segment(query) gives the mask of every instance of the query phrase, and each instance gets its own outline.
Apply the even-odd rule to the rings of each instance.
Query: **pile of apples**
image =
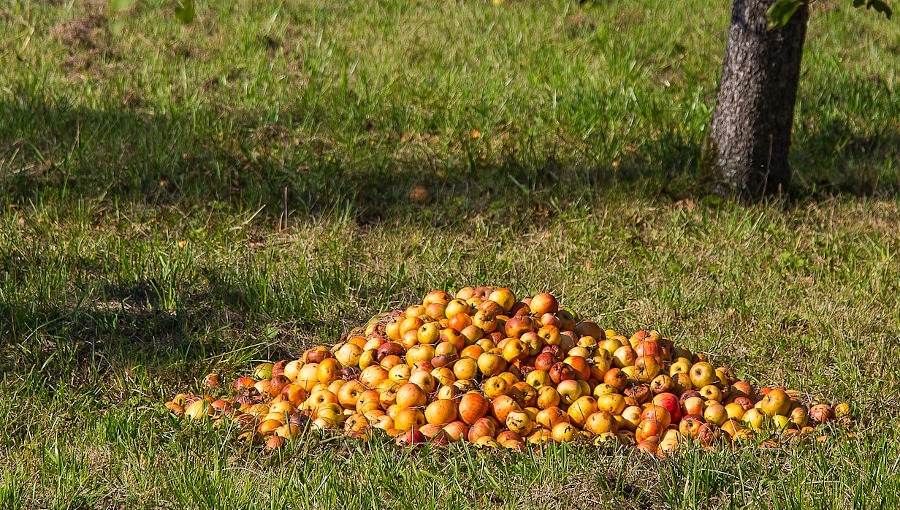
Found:
[[[465,287],[453,295],[439,289],[428,293],[421,304],[379,315],[347,334],[334,347],[317,346],[307,350],[300,359],[258,364],[251,375],[236,379],[230,399],[180,394],[165,404],[176,415],[233,424],[240,428],[239,439],[275,450],[310,428],[342,431],[350,437],[368,439],[379,429],[403,445],[468,441],[478,446],[517,449],[547,442],[591,441],[599,445],[625,445],[661,455],[691,443],[707,446],[745,441],[766,444],[811,433],[815,426],[849,415],[849,405],[808,404],[800,401],[798,393],[781,387],[756,388],[726,367],[712,365],[704,354],[692,352],[653,331],[638,331],[628,338],[560,307],[557,298],[546,292],[519,301],[510,289],[501,287]],[[218,375],[207,375],[205,385],[213,389],[222,385]]]

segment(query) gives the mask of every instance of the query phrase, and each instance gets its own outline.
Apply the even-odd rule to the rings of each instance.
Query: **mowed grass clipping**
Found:
[[[9,2],[0,6],[0,424],[0,508],[892,508],[900,506],[897,351],[900,346],[900,202],[900,101],[896,101],[899,25],[837,1],[814,3],[795,124],[795,184],[781,201],[746,208],[705,198],[695,183],[699,145],[713,107],[730,6],[707,1],[578,3],[574,2],[259,2],[200,3],[194,25],[179,26],[166,2],[140,2],[128,11],[110,13],[104,3]],[[850,401],[857,424],[826,429],[823,439],[788,450],[690,451],[666,460],[568,445],[520,454],[459,448],[404,451],[378,441],[366,444],[313,436],[273,456],[233,443],[234,432],[175,420],[161,404],[179,391],[199,392],[203,375],[215,371],[229,381],[259,360],[297,357],[312,343],[329,343],[378,312],[410,304],[435,287],[453,290],[468,284],[506,284],[521,295],[550,289],[581,314],[620,332],[652,327],[761,385],[783,383],[819,401]],[[407,199],[416,184],[430,191],[422,206]]]

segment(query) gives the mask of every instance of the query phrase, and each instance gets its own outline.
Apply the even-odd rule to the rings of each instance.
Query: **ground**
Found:
[[[894,367],[900,340],[897,254],[900,249],[900,102],[895,100],[900,56],[897,24],[836,1],[814,3],[795,124],[795,182],[789,193],[762,205],[741,206],[707,197],[695,183],[699,144],[711,115],[730,6],[704,0],[634,2],[544,2],[366,1],[285,3],[261,1],[200,4],[195,23],[181,27],[166,2],[140,2],[128,11],[110,12],[104,3],[8,2],[0,7],[0,424],[0,508],[523,507],[574,508],[888,508],[900,506],[896,471],[900,382]],[[374,314],[413,302],[435,287],[453,290],[468,284],[507,284],[522,295],[548,289],[585,316],[621,332],[653,327],[760,384],[785,384],[816,400],[851,403],[856,423],[825,430],[823,441],[778,450],[690,451],[666,461],[576,445],[500,455],[464,447],[405,451],[380,443],[313,438],[272,456],[234,443],[232,432],[177,421],[161,405],[179,391],[198,391],[204,375],[215,370],[229,380],[259,360],[297,357],[311,343],[330,343]],[[427,199],[410,195],[418,185],[427,189]]]

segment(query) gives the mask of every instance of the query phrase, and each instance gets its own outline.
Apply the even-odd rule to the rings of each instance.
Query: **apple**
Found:
[[[634,385],[625,389],[623,392],[629,405],[640,405],[648,401],[652,396],[652,394],[647,386],[643,385]]]
[[[400,434],[395,437],[395,443],[399,446],[411,446],[428,442],[428,437],[424,435],[421,431],[416,428],[410,428],[405,430]]]
[[[505,359],[500,354],[489,352],[485,352],[479,356],[477,362],[479,370],[482,374],[489,377],[498,375],[506,369],[507,363]]]
[[[703,416],[707,421],[720,426],[729,418],[728,412],[724,406],[716,401],[713,401],[707,405]]]
[[[527,344],[518,338],[510,338],[502,348],[502,357],[509,363],[513,363],[517,361],[520,361],[528,357],[529,349]]]
[[[388,372],[388,378],[393,381],[400,384],[404,383],[409,381],[409,378],[412,372],[412,367],[406,364],[401,363],[392,367]]]
[[[343,367],[358,366],[359,360],[363,352],[363,348],[361,346],[350,343],[346,343],[336,351],[334,355]],[[290,374],[295,373],[293,367],[289,372],[288,368],[291,364],[296,362],[291,362],[285,366],[283,374],[293,381],[293,379]]]
[[[497,442],[503,445],[509,442],[522,442],[522,435],[512,430],[507,428],[506,430],[499,431],[496,438]]]
[[[842,402],[834,406],[833,410],[835,414],[835,419],[840,419],[849,418],[851,415],[851,409],[849,403]]]
[[[482,389],[485,395],[488,399],[492,399],[501,395],[505,395],[509,387],[508,382],[503,378],[499,376],[495,376],[489,378],[482,383]]]
[[[768,422],[769,418],[767,414],[756,408],[753,408],[746,411],[740,420],[749,426],[753,431],[760,431],[764,429]]]
[[[675,387],[673,380],[669,375],[663,373],[657,375],[650,383],[650,389],[654,394],[671,393]]]
[[[401,431],[405,431],[420,428],[427,423],[424,413],[421,409],[407,408],[403,408],[397,412],[393,419],[395,428]]]
[[[759,404],[759,409],[768,416],[783,415],[787,415],[790,409],[791,403],[789,395],[783,389],[772,389],[762,398]]]
[[[338,401],[345,409],[356,409],[356,407],[360,397],[366,390],[365,386],[357,380],[351,380],[342,385],[337,394]]]
[[[541,371],[548,372],[555,363],[559,362],[552,353],[548,352],[542,352],[534,359],[534,368]]]
[[[574,354],[570,350],[570,355],[563,360],[563,364],[570,366],[574,371],[574,379],[585,380],[589,379],[591,376],[591,367],[586,358],[582,356]],[[552,373],[551,378],[552,380]]]
[[[562,336],[558,327],[551,324],[549,325],[545,325],[538,329],[536,333],[539,338],[547,345],[552,345],[559,346],[562,341]]]
[[[422,369],[417,369],[410,375],[409,382],[417,386],[426,394],[432,393],[437,388],[437,382],[428,370]]]
[[[653,419],[646,419],[639,422],[639,423],[635,430],[635,438],[639,444],[646,439],[654,438],[658,438],[663,434],[664,429],[658,421]]]
[[[691,414],[702,416],[705,411],[705,401],[702,397],[693,396],[686,399],[681,403],[683,416]]]
[[[716,425],[712,423],[705,423],[700,427],[697,438],[702,447],[708,447],[718,440],[721,435],[721,429]]]
[[[720,389],[716,385],[710,384],[700,388],[699,391],[701,397],[708,401],[713,401],[721,403],[723,400],[723,395]]]
[[[403,316],[410,318],[415,318],[420,317],[424,315],[426,311],[426,305],[422,304],[415,304],[406,308],[403,312]]]
[[[654,420],[658,422],[663,430],[666,428],[672,423],[672,419],[671,415],[665,407],[654,404],[651,403],[644,407],[641,414],[641,420]]]
[[[536,315],[541,316],[547,313],[556,314],[559,310],[559,306],[557,298],[550,293],[542,292],[534,296],[531,301],[530,306],[531,311]]]
[[[596,435],[615,432],[618,425],[612,414],[603,410],[598,410],[591,414],[585,421],[583,427],[585,429]]]
[[[624,390],[628,383],[628,376],[618,368],[610,368],[604,376],[603,382],[615,388],[619,391]]]
[[[628,406],[622,411],[621,416],[622,420],[619,424],[620,428],[624,427],[626,430],[635,431],[641,420],[642,410],[639,406]]]
[[[570,379],[559,382],[556,389],[560,396],[561,402],[566,405],[570,405],[583,395],[583,389],[579,384],[577,380]]]
[[[552,380],[550,377],[548,372],[538,369],[536,369],[529,372],[526,377],[525,382],[527,383],[536,389],[540,389],[540,388],[545,386],[552,385]]]
[[[468,357],[463,357],[455,362],[453,365],[453,371],[454,375],[457,380],[474,380],[478,374],[478,366],[476,360]]]
[[[499,423],[504,423],[508,414],[513,411],[517,410],[522,411],[521,406],[511,397],[507,395],[501,395],[490,400],[490,412],[492,416],[496,418]]]
[[[583,336],[578,339],[576,343],[576,347],[584,348],[590,352],[592,352],[596,350],[599,343],[594,337],[590,336]]]
[[[689,374],[693,387],[698,388],[718,382],[718,378],[713,367],[708,362],[700,361],[692,365]]]
[[[579,436],[578,429],[571,424],[566,422],[560,422],[553,426],[551,432],[551,436],[554,441],[559,442],[570,442],[575,440]]]
[[[531,433],[535,425],[533,420],[526,412],[519,410],[513,410],[506,415],[505,424],[510,431],[520,436],[526,436]]]
[[[468,434],[469,426],[464,422],[460,420],[457,420],[445,425],[442,430],[446,432],[451,442],[457,442],[465,440]]]
[[[376,363],[377,352],[377,348],[375,349],[368,349],[363,352],[358,362],[358,367],[362,370],[369,367]]]
[[[534,331],[534,322],[530,316],[513,316],[505,323],[505,332],[508,337],[513,338],[520,338],[524,333]]]
[[[477,421],[486,415],[490,407],[490,403],[485,397],[478,393],[474,392],[468,392],[460,399],[458,407],[458,414],[461,420],[468,425],[472,425]]]
[[[470,298],[476,295],[476,291],[474,287],[470,286],[466,286],[459,289],[453,297],[465,300]]]
[[[459,313],[454,315],[447,320],[445,327],[450,328],[460,332],[469,326],[474,325],[473,317],[465,313]]]
[[[271,452],[279,449],[284,446],[286,441],[285,437],[278,435],[271,435],[265,443],[264,448],[267,452]],[[248,442],[255,442],[253,439]]]
[[[497,432],[497,422],[492,418],[484,417],[479,419],[469,427],[467,435],[468,441],[474,443],[484,437],[492,438],[496,436]]]
[[[396,391],[396,404],[401,408],[421,407],[427,403],[427,395],[425,391],[417,385],[410,382],[408,382],[399,386]],[[397,428],[402,428],[398,426]]]
[[[598,347],[606,352],[611,356],[617,349],[623,345],[621,341],[617,338],[609,337],[604,340],[599,341]]]
[[[615,415],[621,415],[627,406],[624,396],[617,393],[608,393],[597,396],[596,400],[599,410],[603,410]]]
[[[363,370],[360,375],[358,380],[369,389],[377,387],[380,383],[389,378],[389,372],[379,365],[373,365]],[[303,371],[301,369],[301,377]]]
[[[536,405],[541,409],[546,409],[552,407],[557,406],[562,402],[562,398],[557,389],[551,386],[542,386],[536,390],[538,391]]]
[[[680,403],[677,397],[671,393],[661,393],[654,396],[652,402],[656,405],[660,406],[666,409],[670,416],[670,420],[672,424],[676,424],[681,420],[682,414]]]
[[[735,398],[739,397],[743,397],[752,399],[756,392],[754,390],[751,384],[747,381],[739,380],[731,384],[731,395]]]
[[[536,389],[525,381],[519,381],[508,387],[507,394],[511,396],[523,408],[536,406],[538,393]]]
[[[836,419],[836,415],[834,409],[830,406],[826,404],[816,404],[811,407],[808,413],[810,421],[816,424],[823,424]]]
[[[496,303],[506,312],[510,311],[517,300],[514,294],[509,288],[499,287],[495,289],[488,295],[487,299]]]
[[[398,342],[386,342],[380,346],[377,350],[376,360],[380,363],[385,358],[389,356],[403,356],[406,352],[406,348]]]
[[[679,423],[679,433],[687,438],[693,439],[697,439],[699,435],[701,427],[705,424],[705,420],[701,415],[685,415]]]
[[[732,402],[724,406],[729,419],[740,420],[745,412],[745,409],[740,403]]]
[[[435,344],[439,341],[441,332],[441,326],[439,322],[428,322],[421,325],[417,330],[417,342],[421,344]]]
[[[552,429],[553,425],[560,421],[564,421],[568,422],[569,418],[568,414],[557,406],[549,406],[538,411],[533,418],[538,425],[548,429]]]
[[[568,415],[570,416],[571,422],[581,428],[583,428],[588,417],[598,411],[599,409],[596,399],[588,395],[583,395],[571,404],[568,409]]]
[[[730,418],[720,425],[721,430],[727,434],[731,439],[735,439],[738,435],[742,429],[740,424],[739,419],[734,419]]]
[[[458,409],[456,403],[451,400],[443,400],[439,399],[430,403],[426,408],[424,413],[426,421],[430,424],[441,425],[447,424],[456,420],[458,416]]]
[[[291,380],[282,374],[278,374],[273,376],[270,382],[268,390],[268,394],[275,396],[280,395],[282,391],[287,385],[291,384]]]
[[[635,380],[642,383],[649,383],[659,374],[662,367],[660,362],[656,357],[647,355],[638,355],[635,359],[633,364],[635,368],[634,377]]]
[[[306,363],[320,363],[324,360],[333,357],[333,355],[327,347],[320,345],[311,348],[304,352],[303,356],[300,358]],[[268,365],[270,370],[274,366],[270,363],[264,363],[256,367],[258,368]]]
[[[629,366],[633,366],[637,357],[637,356],[632,347],[628,345],[622,345],[613,352],[613,365],[619,369]]]
[[[577,371],[571,366],[563,362],[557,362],[552,365],[549,371],[549,375],[552,381],[557,384],[563,381],[568,380],[576,379],[578,375]]]

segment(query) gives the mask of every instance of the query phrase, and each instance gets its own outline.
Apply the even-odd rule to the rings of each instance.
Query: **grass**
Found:
[[[162,2],[141,2],[131,11],[109,14],[101,3],[7,1],[0,9],[0,412],[0,508],[254,508],[427,507],[892,508],[900,506],[897,351],[900,341],[898,200],[900,129],[897,97],[898,25],[836,1],[815,3],[794,127],[795,184],[783,201],[745,207],[704,198],[694,183],[699,143],[712,110],[729,13],[727,6],[704,0],[599,3],[386,1],[280,3],[262,0],[200,4],[197,23],[181,28]],[[470,283],[508,284],[520,294],[552,289],[571,307],[619,331],[653,327],[761,384],[784,383],[820,400],[850,402],[859,422],[850,429],[829,428],[825,440],[786,450],[691,451],[664,461],[567,445],[520,455],[466,449],[401,451],[376,441],[365,445],[313,436],[272,457],[235,444],[231,432],[173,420],[161,405],[178,391],[198,391],[201,377],[212,370],[232,379],[255,360],[294,357],[315,342],[330,343],[377,312],[410,303],[432,288],[454,289]],[[432,198],[421,207],[406,198],[415,184],[427,187]]]

